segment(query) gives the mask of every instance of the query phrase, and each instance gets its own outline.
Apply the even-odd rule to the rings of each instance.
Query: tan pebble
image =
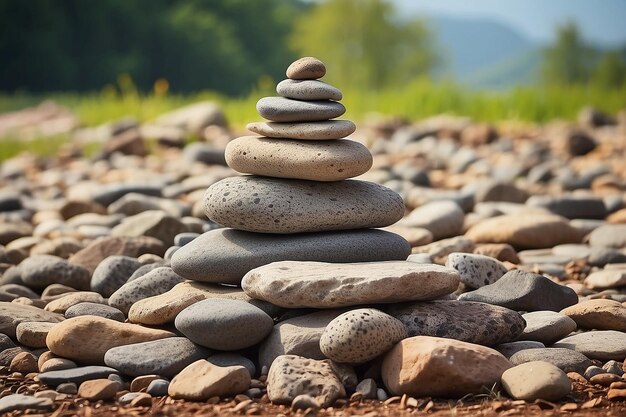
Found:
[[[614,374],[607,373],[603,373],[605,374],[599,374],[592,377],[591,377],[589,381],[590,383],[605,386],[610,386],[611,384],[615,382],[620,382],[624,380],[619,376]]]
[[[323,77],[326,73],[326,68],[323,62],[316,58],[312,57],[303,57],[290,64],[286,71],[287,78],[299,80],[304,79],[318,79]]]
[[[119,385],[117,382],[106,379],[97,379],[83,382],[78,389],[78,396],[92,401],[103,400],[113,399],[118,391]]]

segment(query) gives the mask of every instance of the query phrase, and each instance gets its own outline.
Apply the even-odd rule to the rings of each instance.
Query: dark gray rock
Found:
[[[493,284],[482,287],[474,291],[459,295],[459,301],[474,301],[497,305],[518,311],[539,311],[544,310],[559,311],[578,302],[578,297],[574,290],[568,287],[560,285],[541,275],[519,270],[513,270],[508,272]]]
[[[39,299],[39,295],[26,286],[18,284],[5,284],[0,286],[0,301],[11,301],[15,299],[20,297],[24,297],[32,299]]]
[[[405,260],[412,250],[407,241],[398,235],[380,230],[351,230],[347,231],[285,235],[251,233],[232,229],[216,229],[203,234],[176,252],[172,259],[172,269],[184,278],[199,281],[239,285],[244,275],[254,268],[274,262],[286,260],[301,261],[337,262],[357,262],[399,260]]]
[[[36,255],[28,258],[19,264],[22,281],[32,289],[42,289],[53,283],[58,283],[80,290],[89,290],[91,274],[88,270],[78,265],[73,264],[62,258],[51,255]]]
[[[174,245],[177,246],[181,246],[181,247],[189,243],[199,236],[201,235],[199,233],[185,232],[186,233],[181,233],[175,236],[174,241]]]
[[[191,163],[198,162],[209,165],[219,165],[226,166],[224,149],[217,148],[205,143],[195,142],[186,146],[183,151],[183,158]]]
[[[63,383],[74,383],[78,385],[87,380],[100,379],[106,378],[111,374],[117,374],[118,370],[104,366],[84,366],[86,367],[81,367],[63,370],[45,372],[39,374],[39,380],[44,384],[52,387],[56,387]]]
[[[127,256],[110,256],[100,262],[94,271],[91,280],[91,289],[99,293],[105,298],[109,297],[122,286],[124,285],[135,271],[143,265],[137,259]]]
[[[109,205],[128,193],[136,193],[154,196],[161,196],[161,191],[165,184],[116,183],[101,187],[93,193],[92,198],[95,202],[105,206]]]
[[[571,219],[579,218],[582,219],[605,219],[607,212],[603,199],[596,197],[572,196],[531,196],[525,204],[532,206],[545,208],[555,214]]]
[[[543,361],[551,363],[565,372],[576,372],[582,375],[588,367],[592,365],[591,360],[581,353],[569,349],[561,348],[541,348],[537,349],[529,349],[520,351],[512,355],[509,359],[513,365],[517,365],[528,362],[535,361]]]
[[[89,302],[84,302],[73,305],[65,311],[65,318],[71,318],[81,316],[89,315],[101,317],[121,322],[125,321],[125,314],[118,309],[107,305]]]
[[[209,351],[195,344],[185,337],[174,337],[161,340],[152,341],[116,347],[107,351],[104,357],[104,361],[106,365],[116,369],[122,373],[133,377],[154,374],[169,378],[174,377],[188,365],[209,355]]]
[[[7,349],[16,347],[15,343],[13,341],[10,337],[5,334],[0,333],[0,352],[2,352]]]
[[[157,379],[153,381],[152,380],[145,391],[153,397],[160,397],[168,395],[169,381],[162,379]]]
[[[594,266],[603,267],[608,264],[617,263],[626,263],[626,254],[614,249],[604,248],[592,248],[590,252],[589,256],[587,260],[590,265]]]
[[[525,326],[525,321],[519,313],[505,308],[484,303],[450,300],[436,300],[434,301],[409,303],[394,305],[387,309],[387,313],[401,321],[406,327],[410,337],[421,335],[456,339],[463,341],[488,346],[494,346],[516,340],[522,333]]]

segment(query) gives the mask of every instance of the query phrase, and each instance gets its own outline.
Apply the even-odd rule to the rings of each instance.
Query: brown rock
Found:
[[[616,382],[621,382],[625,380],[621,377],[611,373],[605,373],[601,374],[595,375],[589,379],[589,382],[593,384],[600,385],[607,387]]]
[[[67,320],[51,329],[46,340],[48,348],[57,355],[87,364],[103,364],[105,352],[114,347],[156,340],[176,336],[172,333],[162,330],[146,328],[138,325],[120,322],[95,316],[79,316]]]
[[[288,78],[297,80],[308,79],[318,79],[322,77],[326,74],[326,69],[323,62],[313,57],[303,57],[293,62],[287,69],[286,74]]]
[[[416,397],[432,396],[437,397],[461,397],[467,394],[480,392],[491,387],[500,380],[502,373],[513,365],[498,352],[486,347],[456,340],[424,336],[417,336],[400,341],[384,358],[381,371],[383,381],[391,393],[395,395],[407,394]]]
[[[83,382],[78,389],[78,396],[93,401],[113,399],[118,391],[120,387],[118,382],[107,379],[96,379]]]
[[[97,265],[104,259],[110,256],[117,255],[122,255],[136,258],[143,254],[150,253],[162,256],[165,252],[166,248],[162,241],[155,238],[143,236],[141,237],[116,237],[110,236],[95,240],[86,247],[70,257],[69,262],[80,265],[86,268],[93,273]]]
[[[205,360],[200,360],[191,364],[181,371],[171,382],[168,389],[169,395],[176,399],[182,399],[194,401],[205,401],[212,397],[224,397],[237,395],[247,390],[250,386],[251,380],[249,372],[245,367],[241,366],[219,367]]]
[[[37,357],[31,353],[27,352],[21,352],[16,355],[11,361],[9,368],[10,372],[19,372],[25,375],[29,373],[38,372]]]
[[[521,263],[516,251],[511,245],[504,243],[496,243],[492,244],[480,244],[476,246],[473,253],[492,257],[502,262],[510,262],[516,264]]]
[[[591,299],[568,307],[561,311],[561,314],[565,314],[574,320],[579,327],[590,329],[607,330],[614,330],[626,332],[626,307],[617,301],[606,299]]]
[[[99,293],[90,291],[78,291],[76,292],[71,292],[66,295],[49,302],[45,307],[45,311],[50,311],[56,313],[64,314],[67,309],[79,303],[88,302],[102,304],[107,304],[104,298]]]

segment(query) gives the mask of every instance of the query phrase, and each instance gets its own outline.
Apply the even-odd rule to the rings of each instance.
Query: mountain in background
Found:
[[[443,64],[437,76],[442,77],[450,76],[465,85],[478,88],[505,88],[522,84],[531,84],[536,78],[540,61],[540,45],[532,41],[516,30],[502,23],[486,19],[469,19],[441,16],[434,16],[426,18],[434,35],[443,59]]]

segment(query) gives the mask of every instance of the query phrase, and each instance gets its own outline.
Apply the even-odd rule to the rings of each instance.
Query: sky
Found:
[[[507,24],[516,29],[530,39],[537,42],[546,43],[553,39],[555,26],[570,19],[578,23],[585,39],[593,43],[608,46],[615,46],[626,42],[626,0],[392,0],[402,12],[471,18],[489,18]]]

